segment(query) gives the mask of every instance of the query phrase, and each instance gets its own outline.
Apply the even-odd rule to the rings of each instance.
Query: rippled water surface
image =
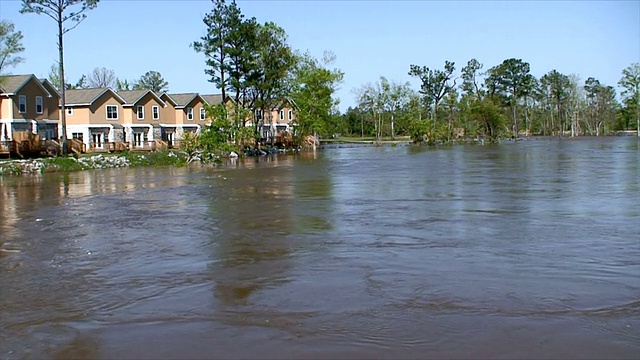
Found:
[[[333,147],[313,153],[246,160],[220,167],[116,169],[65,174],[0,178],[0,242],[4,242],[0,256],[0,359],[86,358],[637,358],[640,354],[640,150],[638,138],[571,139],[542,139],[490,146],[418,147]]]

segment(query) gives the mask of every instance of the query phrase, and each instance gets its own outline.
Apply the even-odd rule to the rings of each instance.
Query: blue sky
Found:
[[[285,29],[292,47],[320,58],[325,50],[332,51],[338,58],[334,65],[346,74],[338,94],[342,110],[355,105],[353,90],[382,76],[401,82],[409,81],[417,91],[418,82],[407,75],[410,63],[443,69],[445,60],[455,61],[457,74],[470,58],[477,58],[487,69],[510,57],[520,58],[530,63],[532,75],[539,77],[554,69],[566,74],[578,74],[582,80],[592,76],[607,85],[617,86],[623,68],[640,61],[640,1],[320,1],[237,0],[244,16],[257,18],[259,22],[273,21]],[[119,78],[133,80],[150,70],[158,70],[169,83],[170,92],[199,92],[205,94],[219,92],[204,73],[204,55],[194,52],[190,45],[206,32],[201,18],[213,8],[209,0],[101,0],[97,8],[89,12],[86,21],[65,36],[65,61],[69,81],[73,82],[97,66],[114,70]],[[45,77],[57,59],[55,22],[44,15],[20,14],[21,0],[0,0],[0,18],[11,20],[24,35],[25,62],[9,71],[15,74],[30,73]]]

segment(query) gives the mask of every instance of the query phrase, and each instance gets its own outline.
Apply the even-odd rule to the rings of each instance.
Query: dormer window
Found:
[[[206,118],[206,111],[204,107],[201,107],[200,110],[200,120],[203,120],[203,122]]]
[[[284,110],[280,110],[280,120],[284,120]]]
[[[188,120],[192,120],[194,119],[194,115],[193,108],[187,108],[187,118]]]
[[[137,108],[137,119],[141,120],[144,119],[144,106],[140,105],[138,105]]]

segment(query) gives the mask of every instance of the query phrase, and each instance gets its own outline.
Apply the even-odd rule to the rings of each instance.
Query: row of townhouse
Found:
[[[223,103],[222,95],[202,95],[197,93],[159,94],[149,90],[116,91],[110,88],[73,89],[65,91],[65,117],[68,137],[81,141],[88,152],[114,150],[114,144],[121,144],[130,149],[154,149],[157,143],[170,146],[174,145],[181,140],[186,132],[200,133],[201,128],[211,123],[205,111],[205,105],[215,105]],[[0,77],[0,141],[13,141],[16,132],[28,132],[39,135],[43,139],[59,139],[62,133],[60,118],[60,94],[47,79],[39,79],[33,75],[13,75]],[[295,120],[293,108],[285,102],[263,117],[259,110],[245,121],[245,126],[255,126],[254,120],[262,120],[261,136],[266,139],[277,136],[284,131],[290,130]],[[229,106],[232,99],[228,98],[223,101]]]

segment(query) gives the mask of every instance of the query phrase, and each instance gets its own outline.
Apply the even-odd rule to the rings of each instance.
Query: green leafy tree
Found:
[[[597,79],[590,77],[585,82],[584,88],[587,100],[587,110],[588,114],[587,118],[586,125],[591,135],[600,136],[607,133],[607,128],[611,129],[614,122],[618,106],[615,89],[611,86],[602,85]]]
[[[480,135],[487,139],[489,142],[493,142],[498,139],[500,131],[504,126],[505,121],[503,113],[499,105],[495,100],[490,97],[484,97],[484,98],[476,100],[472,103],[471,110],[471,114],[472,118],[479,126]]]
[[[377,82],[374,84],[368,83],[359,88],[354,91],[357,97],[358,107],[364,113],[370,115],[370,122],[373,123],[373,132],[375,135],[377,141],[381,140],[383,133],[384,118],[383,116],[385,111],[384,106],[383,91],[381,82]]]
[[[409,82],[404,83],[400,83],[393,81],[389,81],[384,77],[380,77],[380,87],[382,91],[381,97],[383,109],[390,114],[390,126],[391,138],[394,139],[395,135],[395,122],[398,110],[407,105],[411,99],[413,92],[410,87]]]
[[[130,83],[127,79],[121,80],[117,78],[116,77],[115,84],[116,91],[124,91],[133,90],[135,84],[134,83]]]
[[[513,129],[514,139],[518,139],[518,127],[517,110],[518,100],[530,92],[533,88],[535,78],[530,73],[530,64],[519,59],[511,58],[503,61],[501,64],[489,69],[487,79],[484,81],[491,95],[500,95],[506,102],[511,107],[513,119]]]
[[[136,90],[144,90],[148,89],[153,91],[157,93],[168,91],[168,82],[164,80],[164,79],[160,73],[156,71],[148,71],[134,84],[133,88]]]
[[[625,104],[631,113],[635,113],[637,136],[640,137],[640,63],[635,63],[622,70],[623,76],[618,83],[623,89],[621,94],[625,100]]]
[[[230,145],[230,141],[233,135],[234,126],[229,119],[227,107],[223,104],[212,106],[206,106],[206,111],[211,121],[210,125],[204,127],[199,136],[199,143],[204,155],[204,160],[214,160],[218,158],[224,153],[235,149]]]
[[[466,66],[462,68],[462,74],[461,76],[463,80],[461,87],[464,94],[476,100],[480,99],[481,95],[481,86],[478,81],[479,71],[483,68],[483,64],[479,63],[479,61],[474,58],[469,61]]]
[[[271,115],[270,109],[276,108],[280,104],[286,99],[289,91],[290,81],[289,75],[296,65],[297,58],[290,47],[287,42],[287,36],[284,30],[273,23],[267,23],[259,27],[258,35],[256,41],[258,51],[256,54],[256,66],[251,76],[250,89],[253,95],[253,102],[255,107],[261,110],[261,113]],[[258,126],[265,120],[264,117],[255,122],[257,132]],[[269,123],[273,123],[273,119],[269,119]]]
[[[14,24],[7,20],[0,20],[0,75],[2,75],[7,68],[16,66],[18,64],[24,61],[24,58],[17,55],[25,50],[25,49],[21,42],[23,38],[21,31],[15,31],[15,27]]]
[[[57,41],[59,56],[59,74],[61,84],[65,80],[64,53],[63,38],[65,34],[77,27],[86,17],[86,12],[96,7],[99,0],[22,0],[22,4],[21,13],[34,13],[38,15],[43,14],[54,20],[57,25]],[[63,150],[63,154],[67,155],[67,138],[65,102],[65,86],[61,86],[61,117]],[[65,27],[65,23],[72,24],[70,27]]]
[[[540,78],[540,86],[543,95],[548,101],[552,108],[550,112],[552,132],[555,130],[554,122],[557,122],[558,128],[558,133],[561,137],[565,129],[566,112],[565,111],[568,105],[570,86],[571,84],[568,76],[560,73],[554,69]],[[554,108],[555,110],[555,117],[554,116]]]
[[[229,89],[233,94],[234,104],[244,106],[248,106],[247,101],[248,97],[247,92],[253,82],[256,68],[259,66],[257,62],[258,53],[259,49],[258,40],[261,29],[255,18],[245,19],[236,3],[232,2],[227,9],[227,18],[229,30],[225,39],[225,50],[228,55],[228,80]]]
[[[331,121],[331,117],[336,115],[333,111],[338,102],[332,98],[338,85],[342,82],[344,75],[340,70],[327,68],[335,61],[335,55],[326,52],[322,62],[312,58],[308,53],[301,56],[297,62],[297,66],[293,71],[291,98],[297,107],[297,133],[300,142],[304,136],[313,134],[317,140],[317,133],[323,133],[326,128],[326,124]]]
[[[204,53],[206,59],[205,62],[208,67],[204,72],[210,76],[209,82],[214,84],[221,90],[223,98],[226,98],[226,94],[229,83],[230,64],[229,43],[232,32],[238,31],[237,26],[242,23],[241,15],[236,4],[235,0],[228,4],[223,0],[213,0],[213,10],[204,16],[203,21],[207,29],[207,33],[198,41],[193,42],[192,46],[196,52]]]
[[[52,84],[55,88],[61,91],[61,83],[59,75],[60,74],[58,65],[54,64],[50,67],[50,71],[48,75],[48,79]],[[79,89],[83,89],[87,88],[87,79],[85,75],[82,75],[75,84],[65,81],[64,86],[64,90]]]
[[[424,95],[426,105],[428,110],[432,109],[431,113],[434,126],[438,119],[437,114],[438,106],[440,101],[455,85],[455,79],[453,84],[449,84],[455,69],[455,62],[445,61],[445,65],[444,70],[434,69],[430,69],[425,66],[410,65],[409,75],[415,77],[419,78],[421,82],[420,93]]]

